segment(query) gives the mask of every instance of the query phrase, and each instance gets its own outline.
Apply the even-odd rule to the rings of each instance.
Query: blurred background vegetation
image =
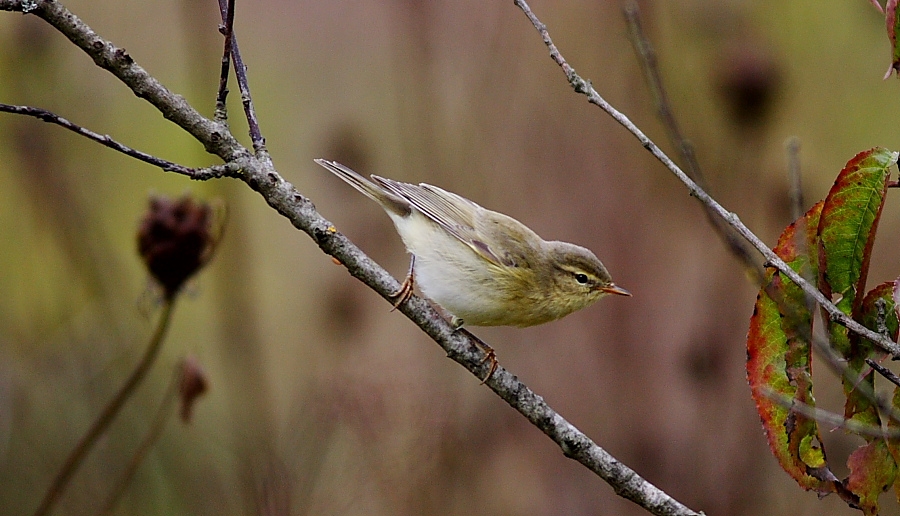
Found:
[[[150,425],[177,362],[191,354],[203,365],[211,385],[188,426],[173,418],[130,484],[116,514],[626,515],[644,512],[616,495],[457,365],[401,315],[350,276],[243,184],[230,179],[193,184],[31,118],[0,116],[0,515],[31,513],[67,454],[137,361],[153,326],[158,303],[136,252],[135,231],[151,193],[221,198],[229,205],[229,223],[217,254],[177,305],[171,333],[150,377],[88,458],[61,501],[57,514],[95,514]],[[279,171],[364,250],[401,278],[408,260],[388,218],[376,206],[311,162],[314,157],[334,158],[362,172],[437,184],[523,221],[544,237],[572,241],[593,249],[634,297],[609,299],[558,322],[531,329],[477,329],[506,366],[600,445],[686,505],[709,514],[852,514],[840,500],[801,492],[771,458],[746,385],[744,338],[757,290],[709,227],[697,203],[625,130],[571,91],[534,29],[511,1],[239,1],[235,25],[267,144]],[[678,0],[640,3],[678,117],[697,150],[713,194],[770,244],[790,220],[785,140],[799,136],[806,206],[825,196],[841,166],[857,152],[879,144],[898,150],[898,80],[881,81],[890,56],[883,18],[866,2]],[[36,17],[1,13],[0,102],[42,107],[140,150],[195,167],[214,163],[197,144]],[[208,117],[212,115],[222,43],[214,1],[70,1],[65,5]],[[617,1],[563,1],[532,4],[575,69],[668,151]],[[897,277],[898,203],[888,201],[870,275],[871,285]],[[836,432],[826,435],[831,460],[839,464],[857,442]],[[841,411],[831,379],[822,368],[816,392],[825,408]],[[233,131],[249,145],[235,85],[230,106]],[[884,514],[900,514],[890,501]]]

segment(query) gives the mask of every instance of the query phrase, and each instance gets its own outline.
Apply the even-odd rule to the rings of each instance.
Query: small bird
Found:
[[[411,257],[409,273],[399,290],[392,295],[397,307],[408,298],[415,282],[425,296],[437,304],[451,316],[451,324],[459,330],[462,326],[532,326],[556,320],[593,303],[608,294],[631,296],[629,292],[615,284],[605,266],[590,250],[570,243],[544,240],[522,223],[506,215],[486,209],[463,197],[429,184],[410,184],[372,175],[370,180],[339,163],[317,158],[316,162],[380,205],[392,220]],[[481,342],[493,365],[485,380],[490,377],[496,367],[496,360],[492,348]]]

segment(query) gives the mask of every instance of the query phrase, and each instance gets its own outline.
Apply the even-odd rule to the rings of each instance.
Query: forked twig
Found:
[[[265,139],[262,135],[250,92],[249,83],[246,72],[246,67],[242,59],[237,40],[233,30],[234,14],[234,0],[218,0],[224,26],[223,32],[226,40],[226,53],[230,53],[233,63],[244,110],[248,122],[249,132],[257,159],[269,160],[265,144]],[[227,58],[223,56],[223,66],[224,80],[227,84],[227,66],[224,61]],[[220,93],[221,93],[223,85],[220,77]],[[224,96],[222,102],[224,103]]]

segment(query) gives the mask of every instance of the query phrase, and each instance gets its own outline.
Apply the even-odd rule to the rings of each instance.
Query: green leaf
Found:
[[[876,147],[858,154],[848,162],[839,175],[825,200],[818,229],[819,242],[822,247],[820,270],[823,274],[820,287],[826,295],[836,294],[842,296],[837,306],[855,317],[862,300],[871,252],[878,222],[883,206],[890,174],[889,169],[897,160],[897,153]]]
[[[900,493],[896,455],[900,455],[900,440],[866,437],[868,443],[852,453],[848,460],[851,475],[841,483],[830,470],[815,420],[783,407],[786,402],[814,407],[811,361],[812,304],[802,290],[774,269],[768,268],[766,283],[759,293],[748,333],[748,380],[772,451],[781,466],[803,487],[824,494],[835,492],[852,506],[861,508],[865,514],[878,514],[877,496],[891,485]],[[826,199],[785,230],[773,251],[805,278],[814,278],[825,295],[837,299],[836,306],[867,327],[888,334],[896,340],[899,326],[896,297],[900,297],[900,278],[895,295],[895,282],[883,283],[864,296],[867,274],[876,231],[885,200],[891,167],[897,162],[897,154],[879,147],[859,154],[850,160],[838,176]],[[861,385],[873,386],[874,375],[864,359],[884,357],[884,353],[872,343],[853,334],[826,317],[832,345],[841,353],[850,369],[863,377],[843,380],[846,397],[845,416],[877,428],[882,424],[877,408],[856,390]],[[888,420],[887,425],[895,428],[898,424]]]
[[[858,154],[848,162],[837,178],[824,202],[818,228],[819,253],[819,287],[826,296],[840,296],[836,306],[859,321],[869,263],[878,223],[883,206],[890,174],[889,168],[897,161],[897,154],[882,148],[874,148]],[[847,328],[826,318],[831,345],[846,359],[849,369],[859,375],[869,368],[864,361],[870,355],[871,346],[861,345],[856,335],[851,336]],[[879,425],[879,417],[873,404],[858,392],[859,384],[873,385],[874,377],[871,371],[859,380],[842,378],[843,388],[846,398],[844,416],[866,424]]]
[[[800,414],[792,412],[774,400],[775,396],[793,400],[811,406],[816,405],[812,393],[811,356],[812,315],[803,291],[774,268],[767,268],[767,284],[760,290],[748,332],[748,351],[747,372],[752,394],[773,454],[781,466],[803,487],[823,494],[836,491],[835,477],[828,468],[824,451],[815,421]],[[806,277],[816,278],[817,260],[810,260],[810,250],[817,250],[816,235],[823,203],[820,202],[799,220],[786,228],[773,251],[793,269]]]

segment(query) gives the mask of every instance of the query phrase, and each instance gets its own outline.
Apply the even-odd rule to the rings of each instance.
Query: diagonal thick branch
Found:
[[[889,353],[896,359],[900,359],[900,345],[881,335],[865,327],[840,310],[818,289],[790,267],[779,257],[732,212],[727,210],[700,187],[667,155],[626,116],[602,98],[589,82],[580,77],[564,58],[553,42],[546,27],[537,17],[524,0],[514,0],[515,4],[523,11],[540,34],[554,62],[561,67],[574,91],[588,97],[588,102],[599,107],[635,136],[645,148],[678,178],[688,189],[691,195],[695,197],[731,226],[765,258],[767,266],[774,267],[796,284],[824,308],[832,320],[846,327],[851,331],[871,341]]]
[[[156,107],[164,117],[173,122],[201,142],[209,153],[219,156],[226,164],[226,176],[240,179],[262,196],[269,205],[312,238],[324,252],[340,261],[351,274],[388,300],[399,287],[399,282],[365,254],[316,211],[312,202],[281,177],[264,151],[255,155],[237,141],[224,122],[205,118],[180,96],[171,92],[132,60],[126,51],[103,39],[59,2],[48,0],[0,0],[0,10],[19,12],[38,16],[54,27],[93,59],[98,66],[109,71],[141,98]],[[635,502],[655,515],[699,515],[643,479],[600,447],[551,408],[544,400],[502,367],[498,367],[487,383],[489,387],[559,445],[565,455],[579,462],[608,482],[618,494]],[[449,357],[480,378],[485,376],[488,367],[478,346],[462,332],[457,332],[423,299],[414,296],[397,308],[443,348]]]

